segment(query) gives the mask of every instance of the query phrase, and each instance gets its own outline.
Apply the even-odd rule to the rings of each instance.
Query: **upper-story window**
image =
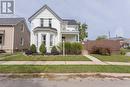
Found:
[[[41,24],[41,27],[52,27],[52,19],[47,19],[42,18],[40,19],[41,23],[40,21]]]
[[[22,23],[21,27],[21,31],[24,32],[24,25]]]
[[[3,36],[4,35],[0,34],[0,45],[3,44]]]
[[[41,27],[43,27],[43,18],[40,19]]]
[[[20,42],[21,46],[25,45],[24,44],[24,38],[21,37]]]

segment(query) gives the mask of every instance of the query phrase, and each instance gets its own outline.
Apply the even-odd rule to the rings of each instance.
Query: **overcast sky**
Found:
[[[33,14],[41,7],[45,4],[47,4],[53,10],[62,18],[72,19],[76,19],[78,21],[84,22],[88,24],[89,39],[95,39],[97,36],[102,35],[108,35],[109,30],[111,33],[111,37],[118,36],[122,36],[130,38],[130,0],[15,0],[16,2],[16,15],[27,18],[29,17]]]

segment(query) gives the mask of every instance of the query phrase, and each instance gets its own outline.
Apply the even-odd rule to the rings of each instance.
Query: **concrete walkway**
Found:
[[[98,59],[92,56],[88,55],[83,55],[85,56],[94,62],[98,62],[102,63],[103,62]]]
[[[94,57],[89,55],[83,55],[85,56],[90,59],[90,60],[96,64],[102,65],[106,65],[107,64]]]

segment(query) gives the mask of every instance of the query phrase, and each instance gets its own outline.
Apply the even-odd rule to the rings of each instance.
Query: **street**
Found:
[[[130,79],[118,79],[112,78],[114,79],[106,78],[68,78],[68,79],[63,77],[59,79],[60,78],[56,79],[58,78],[53,79],[55,78],[50,79],[44,78],[14,78],[0,77],[0,87],[130,87]]]

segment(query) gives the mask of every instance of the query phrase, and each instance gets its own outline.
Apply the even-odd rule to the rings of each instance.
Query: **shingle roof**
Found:
[[[0,25],[15,25],[20,22],[22,21],[26,21],[25,20],[24,18],[0,18]]]
[[[78,24],[75,20],[67,19],[63,19],[64,22],[67,22],[68,25],[77,25]]]

